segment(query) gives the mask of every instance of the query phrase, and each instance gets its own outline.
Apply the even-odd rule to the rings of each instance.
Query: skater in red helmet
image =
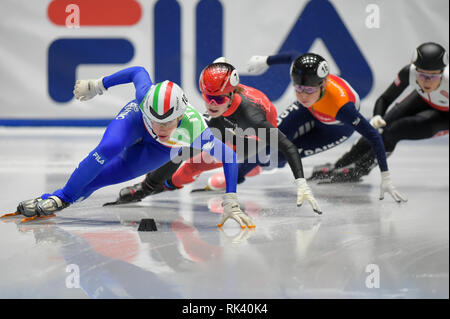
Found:
[[[255,156],[261,151],[271,146],[284,155],[288,162],[295,179],[297,194],[297,205],[301,206],[305,199],[317,214],[322,214],[321,210],[304,177],[302,162],[295,145],[281,132],[277,128],[277,111],[265,94],[258,90],[240,83],[237,70],[222,58],[204,68],[200,76],[199,85],[208,114],[207,123],[213,130],[216,137],[236,148],[236,152],[240,161]],[[157,185],[164,183],[164,189],[175,189],[193,181],[201,172],[222,166],[220,162],[209,162],[202,154],[185,163],[180,169],[177,163],[169,163],[157,171],[147,175],[143,182],[121,190],[117,203],[136,201],[160,191]]]

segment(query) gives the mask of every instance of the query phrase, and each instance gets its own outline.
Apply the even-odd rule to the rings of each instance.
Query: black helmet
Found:
[[[427,42],[422,44],[415,50],[413,55],[412,62],[416,67],[425,70],[440,70],[445,68],[448,64],[448,54],[444,48],[440,45],[436,43],[431,42]]]
[[[292,81],[295,85],[312,86],[318,86],[325,80],[329,73],[329,69],[327,61],[319,55],[312,53],[308,53],[300,56],[294,61],[291,67],[291,72],[290,72]]]

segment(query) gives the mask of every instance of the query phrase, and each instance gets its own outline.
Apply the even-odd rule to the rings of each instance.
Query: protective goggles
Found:
[[[215,96],[211,95],[203,94],[202,95],[205,101],[209,104],[211,104],[214,100],[215,104],[219,105],[227,103],[230,101],[230,97],[227,93],[227,95],[219,95]]]
[[[424,81],[426,80],[435,81],[441,78],[442,78],[442,73],[438,74],[433,74],[425,73],[417,71],[417,77],[420,79]]]
[[[312,94],[317,92],[320,88],[320,86],[308,86],[294,85],[296,92],[301,93],[305,92],[307,94]]]

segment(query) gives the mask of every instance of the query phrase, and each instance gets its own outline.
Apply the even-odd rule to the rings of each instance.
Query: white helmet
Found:
[[[173,82],[166,80],[166,81],[158,83],[152,86],[143,101],[141,102],[140,107],[143,113],[149,120],[160,123],[169,122],[183,115],[187,107],[188,101],[182,89],[178,85]]]

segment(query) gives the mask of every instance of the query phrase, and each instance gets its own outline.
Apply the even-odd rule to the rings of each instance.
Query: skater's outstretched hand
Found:
[[[235,221],[239,223],[242,229],[249,228],[254,228],[255,225],[251,218],[241,210],[238,202],[236,193],[226,193],[223,197],[223,201],[222,206],[224,207],[223,216],[221,221],[218,225],[218,227],[222,227],[226,221],[230,218],[234,219]]]
[[[97,95],[102,95],[105,90],[103,83],[103,77],[99,79],[81,80],[77,80],[73,91],[75,98],[81,101],[86,101],[91,99]]]
[[[370,123],[375,129],[381,128],[386,126],[386,123],[384,119],[379,115],[375,115],[370,121]]]
[[[267,60],[268,56],[252,56],[249,60],[246,65],[247,71],[255,75],[259,75],[265,72],[269,67],[268,63],[267,65]]]
[[[322,212],[316,200],[313,195],[311,190],[309,186],[308,186],[305,178],[298,178],[297,180],[296,178],[297,190],[297,206],[301,206],[303,204],[303,200],[305,199],[309,202],[313,209],[317,214],[322,214]]]
[[[385,172],[381,172],[382,180],[380,188],[380,195],[379,199],[382,200],[384,199],[384,194],[387,192],[392,196],[395,201],[399,203],[403,201],[403,202],[407,202],[407,199],[398,192],[396,190],[391,180],[389,171],[383,171]]]

